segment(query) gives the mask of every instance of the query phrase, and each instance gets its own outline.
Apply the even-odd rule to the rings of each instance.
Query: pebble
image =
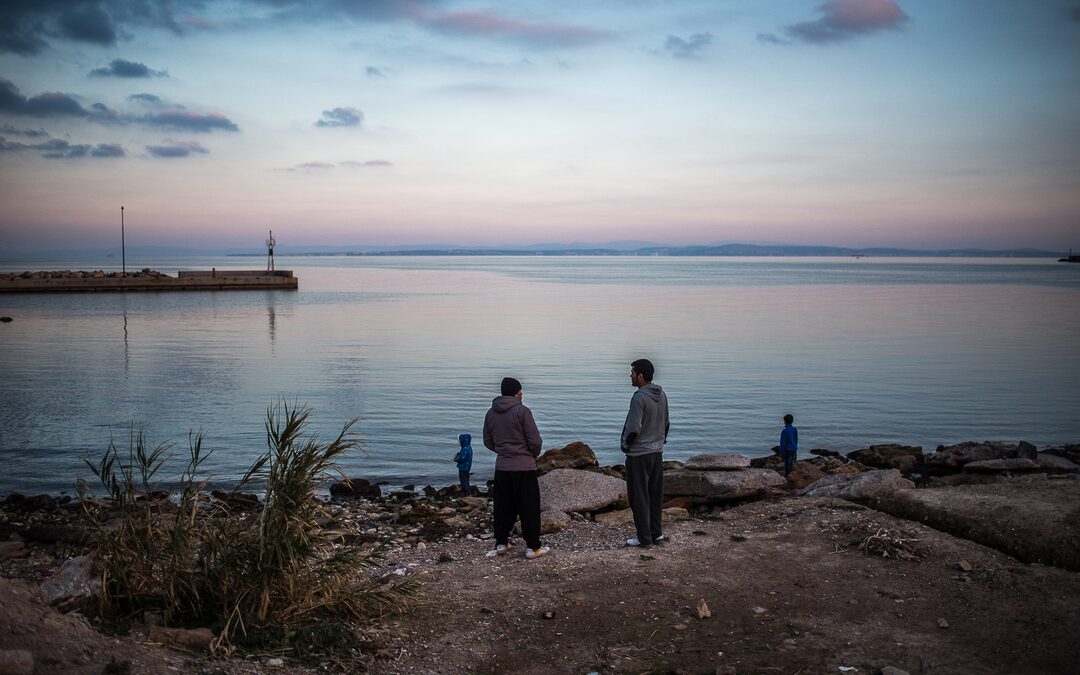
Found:
[[[703,619],[708,618],[712,616],[711,611],[706,602],[704,598],[703,598],[698,601],[696,608],[698,619]]]
[[[281,668],[285,666],[283,658],[271,658],[266,661],[266,666],[272,668]]]
[[[937,621],[937,626],[942,629],[949,629],[950,625],[945,618],[939,618]]]

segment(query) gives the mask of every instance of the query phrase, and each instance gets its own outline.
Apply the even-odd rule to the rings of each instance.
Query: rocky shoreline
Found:
[[[777,456],[750,459],[737,455],[708,454],[665,464],[665,523],[672,543],[641,551],[620,545],[632,528],[620,467],[599,467],[591,450],[581,442],[546,452],[540,463],[543,532],[555,555],[539,561],[485,558],[491,546],[491,502],[482,489],[461,497],[456,486],[395,491],[389,494],[359,477],[331,485],[332,511],[341,524],[341,543],[386,547],[386,558],[375,574],[418,578],[425,590],[419,605],[372,628],[348,669],[366,668],[376,672],[638,672],[656,667],[668,672],[767,672],[778,662],[782,672],[835,670],[842,666],[862,672],[992,672],[1003,657],[1014,672],[1076,672],[1080,651],[1060,634],[1080,628],[1080,491],[1080,444],[1039,450],[1026,443],[973,442],[938,448],[929,454],[910,446],[876,445],[846,455],[817,449],[785,479]],[[164,665],[187,672],[317,672],[338,666],[302,666],[266,655],[213,660],[183,633],[171,636],[149,625],[133,627],[128,638],[108,639],[85,625],[56,633],[54,624],[95,593],[93,568],[80,555],[90,537],[75,499],[12,494],[0,506],[0,600],[23,611],[0,616],[0,672],[102,672],[111,661],[137,669]],[[881,635],[861,641],[849,664],[829,661],[851,646],[840,632],[796,621],[773,636],[776,592],[795,614],[842,626],[855,602],[915,603],[933,615],[915,659]],[[948,655],[974,648],[947,631],[958,621],[979,623],[970,640],[996,642],[974,661],[952,663]],[[261,509],[257,496],[218,492],[212,497],[236,511]],[[805,594],[808,569],[839,584],[830,595]],[[542,631],[563,647],[534,653],[529,632]],[[951,605],[977,597],[985,606],[975,618],[958,615]],[[879,616],[883,626],[909,634],[911,616]],[[491,631],[500,615],[508,622],[497,640],[473,640],[475,631]],[[664,644],[643,650],[621,632],[644,639],[654,628]],[[948,592],[940,598],[908,586],[911,575]],[[786,648],[817,632],[823,649]],[[740,631],[760,645],[732,647],[729,638]],[[1038,658],[1024,654],[1024,645],[1038,643],[1051,652]],[[896,582],[895,597],[880,596],[880,580]],[[728,600],[746,594],[752,605],[734,610]],[[1008,619],[984,614],[997,605],[1014,613]],[[524,649],[538,663],[522,664],[512,656]],[[644,577],[660,589],[654,593],[635,585]],[[711,655],[691,646],[698,643],[719,646]],[[156,508],[169,508],[167,495],[157,495]],[[529,608],[520,614],[507,613],[507,605]],[[457,636],[445,645],[440,629]],[[1013,631],[1001,636],[995,620]],[[32,670],[17,670],[29,657]],[[168,645],[147,650],[145,642]]]

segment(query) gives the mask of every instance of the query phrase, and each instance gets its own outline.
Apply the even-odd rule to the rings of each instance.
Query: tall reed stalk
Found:
[[[172,445],[162,444],[149,451],[143,432],[132,431],[126,458],[111,444],[98,463],[86,462],[107,493],[104,501],[83,495],[84,508],[96,527],[95,552],[105,571],[101,613],[117,621],[136,619],[146,610],[161,611],[166,625],[213,626],[220,629],[217,646],[226,650],[253,629],[274,632],[330,619],[359,620],[397,609],[418,589],[409,581],[385,584],[374,581],[367,572],[377,564],[382,549],[340,545],[342,532],[329,509],[315,498],[318,485],[341,472],[338,464],[347,454],[364,450],[350,420],[332,441],[321,444],[314,434],[304,438],[312,410],[282,402],[269,408],[265,419],[267,451],[255,460],[233,491],[262,483],[263,505],[257,513],[233,513],[226,504],[205,494],[209,477],[199,478],[201,467],[211,453],[203,451],[203,434],[189,434],[189,457],[173,503],[162,499],[155,479]]]

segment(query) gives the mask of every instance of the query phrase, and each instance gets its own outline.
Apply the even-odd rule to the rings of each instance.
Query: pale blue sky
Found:
[[[123,203],[135,243],[197,246],[258,245],[268,228],[290,245],[456,244],[465,246],[638,239],[674,244],[740,241],[812,244],[1080,248],[1080,0],[791,0],[550,2],[203,0],[156,1],[8,0],[0,12],[0,252],[110,245]]]

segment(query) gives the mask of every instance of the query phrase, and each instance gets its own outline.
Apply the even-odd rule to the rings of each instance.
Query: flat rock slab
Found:
[[[894,444],[879,444],[849,453],[848,457],[867,466],[884,469],[895,468],[905,473],[913,471],[923,456],[923,452],[921,446],[909,446]]]
[[[914,483],[902,477],[898,469],[882,469],[853,474],[835,474],[827,476],[811,484],[798,492],[798,496],[823,497],[831,497],[853,501],[864,502],[883,494],[915,487]]]
[[[586,512],[595,511],[626,499],[626,485],[624,480],[596,472],[564,468],[553,470],[539,477],[541,511]]]
[[[1080,473],[1080,465],[1077,464],[1063,457],[1047,453],[1039,453],[1036,460],[1040,466],[1044,470],[1052,472],[1071,473]]]
[[[755,495],[770,487],[777,487],[785,483],[784,477],[778,473],[769,469],[745,469],[737,471],[702,471],[683,468],[665,472],[664,477],[664,499],[675,497],[688,497],[698,502],[729,501]]]
[[[963,471],[995,472],[1016,471],[1031,471],[1040,470],[1040,464],[1032,459],[1022,458],[1011,458],[1007,459],[987,460],[969,462],[963,466]]]
[[[870,503],[872,507],[898,517],[921,522],[940,530],[996,549],[1029,563],[1038,562],[1080,572],[1080,480],[1069,477],[1060,479],[896,491],[881,495]]]
[[[701,454],[689,458],[682,467],[690,470],[707,471],[732,471],[751,468],[751,462],[749,458],[738,454]]]

